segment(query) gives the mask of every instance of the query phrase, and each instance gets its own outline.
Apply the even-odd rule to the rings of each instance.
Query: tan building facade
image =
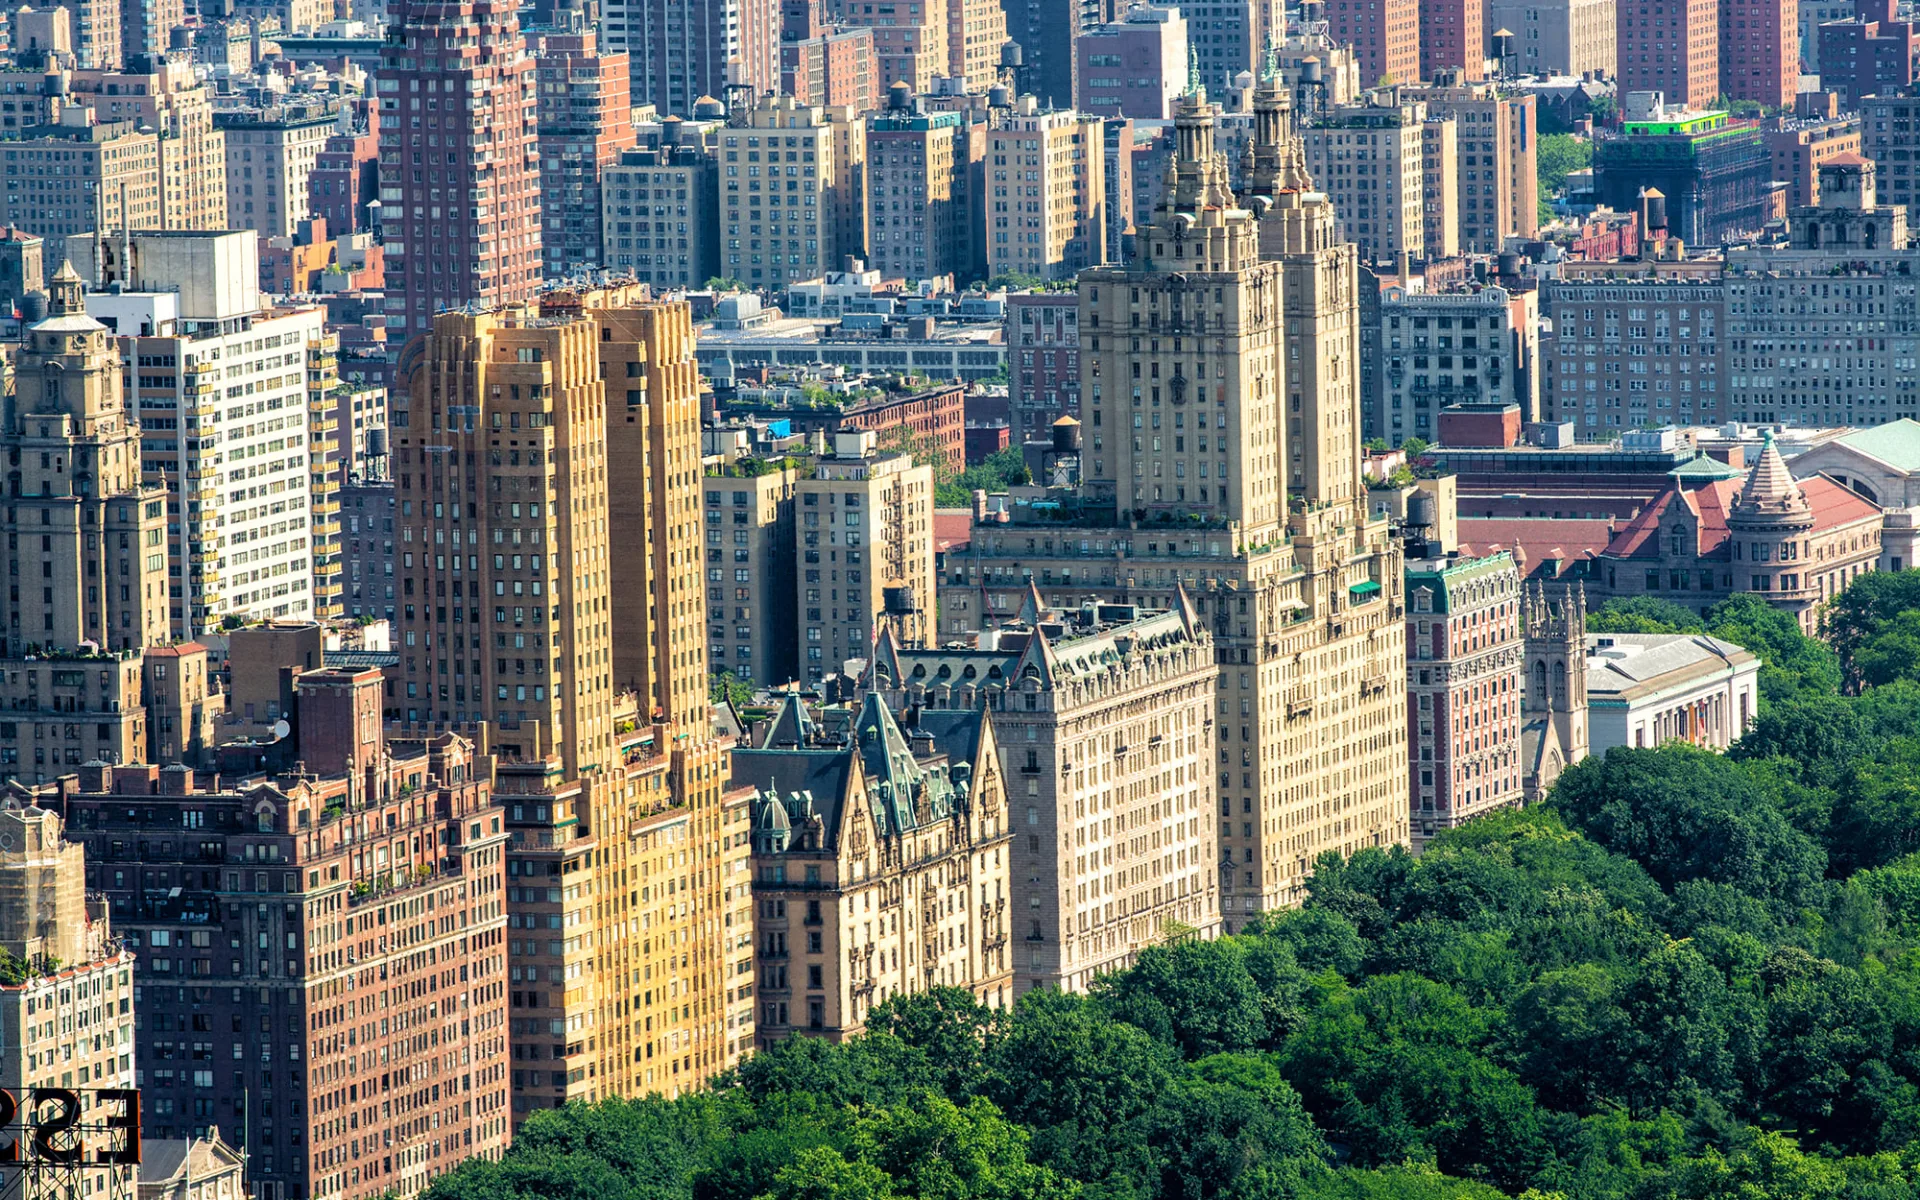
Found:
[[[1424,238],[1425,145],[1422,131],[1427,115],[1424,103],[1401,100],[1396,90],[1372,92],[1356,104],[1336,108],[1302,133],[1307,168],[1319,190],[1330,199],[1337,224],[1336,236],[1357,245],[1363,261],[1394,264],[1403,253],[1415,261],[1432,259]]]
[[[1579,75],[1592,71],[1610,79],[1618,72],[1616,0],[1488,0],[1485,27],[1489,34],[1503,28],[1514,34],[1517,75]]]
[[[160,196],[159,228],[181,230],[218,230],[227,229],[225,135],[215,127],[209,88],[195,77],[191,64],[183,59],[155,57],[150,73],[107,71],[76,71],[69,82],[73,92],[93,104],[98,118],[105,121],[130,120],[164,133],[157,143]]]
[[[1071,112],[1039,111],[1030,97],[1023,97],[1015,110],[988,131],[985,155],[987,188],[986,261],[989,275],[1020,274],[1050,280],[1070,278],[1078,271],[1105,261],[1106,226],[1115,216],[1106,212],[1104,136],[1101,119]]]
[[[292,236],[310,211],[309,180],[318,157],[338,125],[338,101],[278,105],[263,109],[223,111],[216,120],[225,137],[228,226],[256,230],[263,239]]]
[[[1423,215],[1423,240],[1428,261],[1456,257],[1460,252],[1460,211],[1458,155],[1459,122],[1446,117],[1431,117],[1421,127],[1423,143],[1422,185],[1424,198]]]
[[[986,711],[940,713],[903,730],[877,694],[870,693],[831,730],[815,723],[796,697],[789,697],[757,747],[733,752],[734,777],[754,789],[752,883],[759,968],[757,1030],[762,1047],[797,1032],[841,1041],[862,1031],[871,1008],[891,998],[941,987],[964,988],[990,1007],[1010,1008],[1014,997],[1008,933],[1010,829],[993,725]]]
[[[1506,93],[1496,84],[1461,84],[1420,89],[1409,94],[1425,101],[1429,115],[1454,117],[1458,127],[1457,156],[1460,246],[1472,253],[1498,253],[1508,236],[1532,237],[1538,225],[1536,98],[1528,93]]]
[[[94,123],[84,121],[89,109],[67,109],[61,123],[22,129],[19,141],[8,146],[18,159],[17,185],[0,192],[0,220],[44,238],[47,260],[54,262],[69,256],[68,235],[98,229],[159,228],[162,210],[157,134],[140,132],[133,121]]]
[[[801,477],[796,486],[794,533],[798,563],[797,612],[800,678],[811,682],[838,671],[846,659],[867,657],[882,623],[896,624],[909,643],[931,636],[934,586],[932,525],[934,480],[932,466],[915,464],[909,454],[877,451],[872,432],[836,433],[833,455],[816,460],[811,477]]]
[[[1146,947],[1171,936],[1215,936],[1219,930],[1219,853],[1212,743],[1217,672],[1210,633],[1182,592],[1176,610],[1149,614],[1129,605],[1098,605],[1056,614],[1031,597],[1023,620],[983,633],[974,648],[908,650],[885,635],[875,657],[875,683],[897,709],[957,714],[987,709],[995,726],[1014,837],[1011,844],[1015,996],[1041,986],[1084,992],[1099,975],[1125,968]]]
[[[748,112],[742,123],[723,130],[717,179],[720,229],[720,273],[753,288],[779,288],[790,282],[813,278],[838,267],[841,252],[842,204],[854,204],[854,197],[842,194],[841,137],[829,109],[804,106],[785,96]],[[782,189],[782,181],[795,183],[793,192]]]

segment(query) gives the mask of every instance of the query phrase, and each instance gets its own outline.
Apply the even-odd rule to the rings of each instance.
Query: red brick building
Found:
[[[782,93],[796,97],[802,105],[849,106],[866,113],[879,107],[879,87],[872,27],[828,28],[813,37],[783,43],[780,48]]]
[[[1617,24],[1618,92],[1623,97],[1634,90],[1662,91],[1669,106],[1708,107],[1722,91],[1720,80],[1720,0],[1618,0],[1616,15]]]
[[[1442,71],[1457,70],[1464,81],[1475,81],[1485,78],[1485,62],[1489,51],[1488,36],[1492,31],[1485,27],[1486,0],[1421,0],[1418,38],[1422,81],[1434,81]]]
[[[627,53],[600,51],[593,31],[542,36],[537,67],[542,240],[549,276],[558,278],[602,268],[602,171],[618,162],[622,151],[635,145]]]
[[[1322,7],[1335,43],[1351,43],[1363,87],[1370,87],[1386,80],[1404,85],[1420,81],[1423,62],[1420,0],[1329,0]]]
[[[1719,36],[1719,77],[1721,93],[1735,99],[1753,100],[1775,108],[1791,108],[1795,101],[1800,66],[1798,0],[1721,0]]]
[[[1077,294],[1073,292],[1010,293],[1005,317],[1009,388],[1009,416],[1011,444],[1018,446],[1027,440],[1049,437],[1052,424],[1063,416],[1080,417],[1080,353]]]
[[[363,101],[351,102],[353,132],[331,134],[316,156],[315,164],[309,176],[309,215],[321,218],[335,235],[371,230],[370,203],[379,198],[378,110]]]
[[[383,206],[389,340],[397,344],[427,331],[436,312],[473,303],[489,308],[530,300],[544,279],[535,67],[511,0],[407,0],[399,6],[385,44],[376,82],[383,117],[390,118],[381,153],[381,174],[400,198]],[[433,161],[415,165],[414,155]]]
[[[1890,96],[1906,89],[1915,79],[1916,40],[1920,38],[1920,23],[1897,20],[1896,0],[1855,0],[1855,20],[1823,23],[1818,29],[1822,88],[1839,96],[1848,108],[1857,107],[1861,98],[1869,95]]]
[[[40,803],[63,811],[70,837],[86,844],[87,888],[106,895],[114,924],[136,949],[141,1019],[136,1041],[147,1135],[186,1138],[211,1126],[249,1155],[249,1174],[262,1200],[316,1200],[414,1193],[468,1157],[500,1155],[508,1141],[504,851],[507,835],[491,794],[491,758],[457,735],[388,744],[381,730],[382,673],[335,668],[300,675],[290,754],[256,746],[248,757],[282,760],[273,768],[222,776],[179,767],[88,765],[58,781]]]

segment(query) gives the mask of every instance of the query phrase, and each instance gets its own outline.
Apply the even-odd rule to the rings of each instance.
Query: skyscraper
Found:
[[[1720,61],[1718,73],[1721,92],[1731,98],[1757,101],[1770,107],[1793,106],[1800,70],[1798,0],[1720,0],[1718,47]]]
[[[730,987],[738,952],[750,953],[750,896],[724,881],[745,872],[747,809],[723,798],[722,748],[709,732],[702,616],[698,396],[690,317],[685,304],[645,304],[634,289],[548,294],[537,307],[444,315],[401,365],[406,407],[395,415],[402,709],[408,721],[451,727],[491,722],[498,794],[513,841],[507,857],[508,905],[518,928],[623,928],[628,937],[511,938],[515,1001],[512,1102],[515,1118],[572,1100],[697,1086],[751,1045],[751,987]]]
[[[1382,83],[1408,84],[1419,81],[1423,60],[1420,0],[1351,0],[1323,7],[1334,41],[1352,45],[1361,74],[1361,87],[1372,87]]]
[[[1007,579],[1031,578],[1049,604],[1075,609],[1088,598],[1171,608],[1185,589],[1215,643],[1221,911],[1230,929],[1260,909],[1299,902],[1317,855],[1404,843],[1407,837],[1406,705],[1401,556],[1382,518],[1370,514],[1361,488],[1357,258],[1353,246],[1336,240],[1331,205],[1308,176],[1283,86],[1272,76],[1258,90],[1248,203],[1235,197],[1213,143],[1214,112],[1201,95],[1187,96],[1176,119],[1177,148],[1165,199],[1137,238],[1140,255],[1124,267],[1100,267],[1080,275],[1083,444],[1079,488],[1050,490],[1048,511],[976,523],[967,554],[948,556],[946,579],[985,596],[990,612],[1009,612]],[[1047,937],[1019,948],[1016,968],[1040,974],[1080,950]]]
[[[629,54],[633,104],[651,104],[664,115],[692,116],[695,103],[704,96],[727,100],[729,85],[741,85],[748,97],[757,98],[779,90],[782,19],[780,0],[608,0],[604,7],[608,51]]]
[[[570,10],[565,16],[571,28],[541,36],[538,62],[542,232],[547,274],[556,278],[602,268],[602,173],[636,142],[629,99],[628,56],[622,52],[603,52],[580,10]]]
[[[1485,63],[1489,52],[1488,35],[1494,31],[1484,24],[1488,0],[1420,0],[1420,79],[1432,81],[1445,71],[1456,71],[1464,79],[1477,80],[1485,77]]]
[[[534,60],[520,32],[515,6],[505,0],[406,0],[388,37],[375,85],[380,98],[381,172],[388,311],[409,337],[427,332],[439,310],[466,304],[499,305],[528,299],[541,281],[543,266]]]

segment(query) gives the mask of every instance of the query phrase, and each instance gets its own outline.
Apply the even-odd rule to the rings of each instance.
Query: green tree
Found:
[[[1570,134],[1550,134],[1538,137],[1536,143],[1536,166],[1539,194],[1543,197],[1550,197],[1564,191],[1569,173],[1591,166],[1593,147],[1589,139]]]
[[[1902,613],[1920,608],[1920,571],[1905,570],[1893,572],[1869,572],[1856,577],[1835,597],[1829,601],[1823,613],[1823,632],[1839,658],[1845,686],[1850,691],[1858,691],[1863,685],[1855,659],[1861,648],[1878,635]]]
[[[1267,1023],[1260,991],[1246,965],[1244,947],[1231,940],[1201,941],[1191,940],[1145,948],[1130,971],[1101,977],[1094,985],[1094,992],[1117,1018],[1130,1022],[1192,1058],[1223,1052],[1255,1049],[1266,1039]]]
[[[1656,596],[1614,598],[1588,613],[1586,627],[1588,633],[1706,633],[1706,625],[1698,613],[1672,601]]]

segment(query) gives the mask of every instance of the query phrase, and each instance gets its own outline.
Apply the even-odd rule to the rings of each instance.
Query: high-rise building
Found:
[[[323,342],[324,310],[313,306],[268,307],[258,291],[257,236],[252,231],[204,232],[137,231],[105,242],[75,239],[82,271],[96,286],[86,297],[87,312],[112,328],[120,340],[127,390],[141,410],[143,470],[168,483],[169,626],[176,637],[189,638],[216,628],[228,615],[245,619],[312,618],[315,518],[311,505],[309,352]]]
[[[1863,121],[1857,114],[1842,117],[1797,119],[1783,117],[1770,122],[1762,134],[1772,159],[1773,178],[1788,182],[1787,204],[1790,209],[1817,205],[1820,168],[1829,161],[1843,155],[1859,155],[1863,148]],[[1888,192],[1882,179],[1882,194]]]
[[[172,30],[183,23],[185,12],[184,0],[121,0],[121,39],[122,61],[130,63],[139,55],[164,55],[169,51]]]
[[[159,228],[162,208],[157,133],[141,131],[133,120],[93,123],[89,108],[66,108],[59,123],[24,128],[7,146],[17,157],[16,187],[0,192],[0,221],[43,237],[47,258],[56,262],[69,256],[68,236],[95,229]]]
[[[759,966],[757,1032],[763,1047],[799,1031],[837,1041],[859,1034],[871,1009],[891,998],[947,986],[967,990],[981,1003],[1005,1010],[1013,1001],[1009,944],[1011,835],[1006,789],[993,721],[984,708],[938,714],[903,729],[878,694],[867,693],[848,728],[829,735],[809,718],[798,696],[788,696],[759,747],[735,749],[730,766],[735,778],[754,790],[752,879]]]
[[[1620,136],[1599,141],[1594,154],[1595,193],[1600,203],[1624,212],[1638,210],[1642,194],[1650,189],[1664,196],[1665,220],[1672,234],[1690,246],[1715,245],[1733,236],[1756,234],[1769,220],[1767,189],[1771,180],[1772,160],[1758,124],[1734,124],[1725,111],[1657,110],[1623,120]]]
[[[600,52],[596,34],[585,26],[584,13],[568,13],[578,28],[566,33],[544,33],[540,36],[537,67],[542,230],[547,275],[557,278],[604,268],[602,222],[602,175],[635,140],[629,97],[628,56],[623,52]]]
[[[636,106],[650,104],[662,115],[692,116],[696,103],[703,97],[727,100],[730,85],[737,85],[751,98],[779,93],[782,16],[780,0],[606,0],[603,23],[609,53],[628,53],[632,78],[631,100]]]
[[[1920,146],[1920,95],[1896,95],[1882,94],[1868,97],[1860,103],[1861,154],[1875,162],[1876,194],[1885,203],[1906,206],[1911,213],[1920,201],[1920,164],[1914,161],[1913,149]]]
[[[1915,352],[1915,339],[1900,311],[1901,280],[1920,267],[1920,253],[1910,248],[1906,209],[1878,201],[1875,164],[1856,155],[1842,155],[1821,165],[1819,203],[1790,211],[1791,246],[1729,249],[1726,267],[1727,419],[1831,426],[1880,424],[1900,418],[1920,419],[1920,390],[1903,362]],[[1816,311],[1792,311],[1814,285],[1826,289],[1834,304]]]
[[[1427,113],[1423,102],[1402,99],[1394,90],[1370,92],[1360,103],[1332,109],[1302,133],[1308,171],[1331,201],[1341,239],[1356,243],[1363,261],[1394,264],[1403,253],[1415,261],[1433,257],[1425,245],[1422,203],[1425,189],[1426,149],[1423,131]],[[1436,169],[1445,170],[1445,162],[1435,159]]]
[[[1114,17],[1113,8],[1103,0],[1001,0],[1008,40],[1020,47],[1020,60],[1015,73],[1016,87],[1035,96],[1044,108],[1068,108],[1074,103],[1074,42],[1079,35]]]
[[[372,230],[372,204],[379,199],[379,145],[378,108],[363,101],[343,105],[340,121],[325,140],[310,170],[308,212],[326,221],[328,233],[335,237]]]
[[[177,1138],[213,1128],[248,1153],[248,1176],[261,1194],[295,1200],[411,1194],[469,1157],[498,1157],[507,1144],[507,991],[502,814],[491,801],[488,764],[471,743],[452,735],[388,742],[382,732],[380,670],[332,668],[298,674],[295,686],[298,759],[246,777],[200,776],[185,766],[87,764],[61,779],[40,802],[57,807],[87,849],[87,888],[102,894],[135,956],[144,1129],[150,1137]],[[141,846],[136,829],[190,829],[194,836]],[[215,1040],[237,1052],[213,1054]]]
[[[1651,261],[1574,265],[1561,279],[1543,284],[1543,309],[1554,319],[1551,337],[1542,337],[1542,418],[1548,421],[1575,423],[1581,441],[1599,441],[1639,428],[1663,425],[1713,425],[1732,418],[1726,395],[1730,384],[1725,293],[1717,263],[1707,272],[1679,270],[1685,264]],[[1629,381],[1648,385],[1629,391]]]
[[[1538,312],[1529,302],[1532,298],[1494,285],[1473,290],[1422,292],[1397,285],[1383,290],[1381,300],[1382,362],[1385,367],[1379,413],[1370,414],[1369,426],[1396,446],[1410,436],[1435,441],[1440,411],[1455,404],[1517,406],[1526,420],[1534,419],[1538,345],[1537,319],[1529,323],[1524,314]]]
[[[949,74],[949,7],[967,0],[897,0],[881,12],[862,5],[845,5],[840,15],[846,26],[873,28],[874,60],[885,86],[904,81],[917,93],[931,91],[934,79]]]
[[[903,642],[916,643],[930,637],[933,607],[933,471],[930,465],[915,465],[909,453],[879,451],[871,431],[835,433],[832,454],[816,460],[811,476],[801,476],[796,485],[794,534],[799,576],[796,600],[802,678],[812,683],[840,669],[845,660],[868,657],[882,624],[898,625]]]
[[[1064,418],[1080,418],[1081,359],[1078,297],[1057,291],[1009,293],[1006,320],[1009,408],[1012,445],[1049,437],[1056,422]]]
[[[1488,38],[1499,26],[1484,25],[1488,0],[1419,0],[1419,42],[1420,80],[1432,81],[1451,71],[1466,82],[1485,78],[1485,66],[1490,50]]]
[[[224,132],[217,128],[208,88],[184,57],[146,54],[130,58],[127,71],[75,71],[70,80],[71,91],[91,102],[98,117],[107,121],[130,120],[159,132],[157,165],[161,182],[159,228],[185,230],[220,230],[228,228]]]
[[[1064,279],[1106,260],[1106,225],[1105,150],[1101,119],[1070,111],[1042,111],[1030,95],[988,129],[985,170],[993,204],[986,223],[988,274],[1018,274],[1046,280]]]
[[[1174,611],[1145,612],[1132,605],[1091,605],[1066,613],[1049,611],[1030,594],[1024,619],[984,631],[975,647],[903,649],[888,631],[874,657],[874,684],[899,711],[913,711],[922,727],[984,709],[990,712],[1011,832],[1009,881],[1013,938],[1059,947],[1059,955],[1014,960],[1014,996],[1044,986],[1084,992],[1098,976],[1128,966],[1141,949],[1173,927],[1210,939],[1220,930],[1220,842],[1215,825],[1216,798],[1213,730],[1218,670],[1206,624],[1181,591]]]
[[[751,957],[751,897],[728,880],[745,877],[747,810],[723,793],[722,746],[711,738],[703,628],[698,392],[690,317],[684,303],[648,304],[627,288],[547,295],[538,308],[443,314],[404,368],[405,403],[394,419],[399,531],[401,707],[408,721],[451,727],[491,722],[498,793],[513,841],[507,860],[508,904],[521,928],[566,928],[593,921],[640,931],[628,939],[515,939],[509,946],[522,1014],[512,1021],[514,1119],[572,1100],[694,1088],[751,1048],[752,992],[737,968]],[[668,899],[694,908],[666,921]],[[553,1022],[581,1037],[552,1038]]]
[[[134,951],[114,935],[113,916],[101,898],[90,893],[86,853],[80,841],[68,841],[60,815],[39,807],[11,805],[0,812],[0,945],[19,972],[0,985],[0,1016],[15,1033],[14,1052],[0,1061],[0,1086],[16,1097],[35,1089],[80,1086],[88,1090],[125,1089],[126,1100],[106,1101],[87,1118],[93,1122],[124,1115],[133,1119],[120,1144],[110,1145],[104,1136],[89,1136],[88,1152],[130,1149],[137,1158],[141,1136],[137,1107],[135,1030],[148,1009],[135,1013]],[[102,1164],[85,1176],[93,1187],[111,1194],[132,1195],[140,1168],[132,1163]]]
[[[865,240],[865,198],[857,186],[863,164],[847,164],[840,152],[854,143],[852,128],[860,127],[859,152],[865,160],[864,120],[847,112],[800,105],[790,97],[780,97],[750,111],[720,132],[722,165],[716,176],[721,245],[720,272],[752,288],[777,288],[839,268],[842,255],[857,252]],[[782,191],[770,174],[775,161],[797,173],[785,179],[798,184],[796,191]],[[861,213],[858,239],[850,244],[844,240],[851,212]],[[754,173],[758,168],[770,172],[765,178]]]
[[[798,468],[775,462],[751,460],[710,465],[703,481],[706,519],[708,658],[713,673],[729,672],[743,682],[779,685],[796,679],[795,502]]]
[[[1460,254],[1459,159],[1459,122],[1449,116],[1431,116],[1421,125],[1422,145],[1423,240],[1426,257],[1431,261],[1452,258]]]
[[[1143,5],[1130,9],[1123,20],[1100,25],[1075,40],[1076,76],[1075,106],[1079,111],[1102,116],[1160,120],[1171,118],[1177,99],[1187,85],[1190,38],[1187,23],[1179,7]]]
[[[394,530],[395,498],[391,480],[350,477],[341,489],[343,612],[350,620],[365,617],[394,621],[395,613]]]
[[[1617,84],[1620,94],[1636,91],[1660,91],[1673,106],[1708,106],[1723,90],[1720,79],[1720,0],[1617,0]]]
[[[256,230],[262,239],[291,236],[309,215],[310,177],[320,153],[338,123],[340,108],[338,99],[314,96],[302,99],[280,98],[262,106],[219,110],[214,123],[224,133],[228,223],[234,228]]]
[[[684,127],[679,118],[667,118],[659,147],[628,149],[604,171],[601,184],[603,261],[610,269],[661,289],[698,287],[720,271],[718,207],[711,202],[719,187],[717,130]]]
[[[888,276],[920,281],[947,274],[959,282],[972,280],[975,217],[985,204],[977,189],[986,138],[983,126],[958,111],[921,112],[902,84],[894,88],[889,109],[867,119],[866,167],[870,229],[865,239],[870,267]]]
[[[1899,19],[1895,0],[1857,0],[1854,19],[1830,22],[1819,26],[1819,61],[1823,64],[1822,87],[1837,94],[1846,105],[1862,105],[1867,97],[1889,97],[1906,90],[1916,77],[1916,44],[1920,42],[1920,22]]]
[[[140,650],[167,641],[166,491],[141,479],[137,412],[125,403],[117,347],[105,326],[87,316],[80,277],[65,265],[51,280],[48,316],[28,326],[12,372],[16,399],[0,441],[19,472],[13,503],[0,513],[10,552],[9,602],[0,655],[7,721],[0,723],[0,771],[27,780],[42,780],[94,759],[127,762],[146,758],[150,733]]]
[[[542,262],[535,64],[521,34],[514,6],[504,0],[408,0],[399,11],[375,80],[381,111],[381,195],[385,236],[386,303],[390,321],[399,317],[399,342],[429,330],[434,313],[453,306],[508,304],[529,298],[542,280]],[[419,128],[410,124],[414,113],[430,114]]]
[[[1718,43],[1720,59],[1718,71],[1720,93],[1737,100],[1753,100],[1772,107],[1792,107],[1797,90],[1800,71],[1798,0],[1720,0]]]
[[[1410,84],[1420,81],[1423,60],[1420,0],[1349,0],[1324,7],[1329,33],[1337,43],[1352,45],[1361,74],[1361,87],[1368,88],[1386,84]]]
[[[1010,613],[1006,581],[1029,577],[1048,602],[1073,609],[1089,598],[1171,608],[1184,588],[1215,642],[1221,764],[1221,907],[1226,928],[1263,908],[1299,902],[1311,864],[1320,853],[1405,843],[1407,835],[1405,664],[1400,551],[1364,498],[1359,474],[1358,273],[1355,250],[1335,239],[1331,206],[1309,177],[1281,81],[1269,78],[1255,93],[1254,163],[1248,175],[1260,217],[1238,203],[1212,142],[1213,112],[1201,96],[1190,96],[1177,117],[1177,151],[1166,200],[1139,237],[1140,257],[1125,267],[1098,268],[1080,277],[1084,432],[1081,485],[1048,492],[1060,509],[976,524],[967,552],[947,559],[950,585],[985,596],[989,612]],[[1019,949],[1030,969],[1045,969],[1062,949],[1042,939]]]
[[[71,46],[78,67],[107,71],[120,70],[125,60],[122,20],[122,0],[67,0],[59,5],[71,14],[72,38]]]
[[[1617,36],[1618,32],[1617,0],[1488,0],[1484,25],[1488,35],[1503,28],[1514,34],[1517,73],[1529,75],[1580,75],[1592,71],[1611,79],[1618,70]]]
[[[1408,761],[1413,845],[1421,849],[1437,834],[1497,808],[1518,804],[1522,798],[1521,714],[1523,669],[1521,574],[1511,555],[1503,551],[1481,557],[1445,553],[1422,545],[1406,559],[1407,614]]]
[[[307,341],[305,362],[307,387],[310,539],[312,566],[312,615],[324,620],[343,617],[340,494],[352,457],[352,414],[344,410],[351,401],[351,391],[341,386],[338,370],[339,333],[323,328]]]
[[[1497,84],[1447,83],[1404,93],[1425,102],[1429,115],[1455,117],[1458,128],[1457,148],[1459,241],[1463,251],[1485,254],[1500,252],[1509,236],[1532,237],[1538,226],[1538,210],[1536,97],[1529,93],[1509,90]]]
[[[1799,29],[1799,42],[1802,72],[1816,74],[1821,72],[1821,27],[1829,23],[1855,20],[1857,15],[1855,0],[1799,0],[1796,6]]]
[[[864,114],[878,107],[885,84],[879,78],[874,53],[874,28],[865,26],[853,27],[833,26],[805,39],[783,41],[781,48],[781,94],[792,96],[803,106],[847,107]]]
[[[947,0],[948,18],[948,62],[945,74],[950,78],[964,82],[967,91],[982,94],[998,82],[1002,50],[1007,40],[1006,12],[999,0]]]

